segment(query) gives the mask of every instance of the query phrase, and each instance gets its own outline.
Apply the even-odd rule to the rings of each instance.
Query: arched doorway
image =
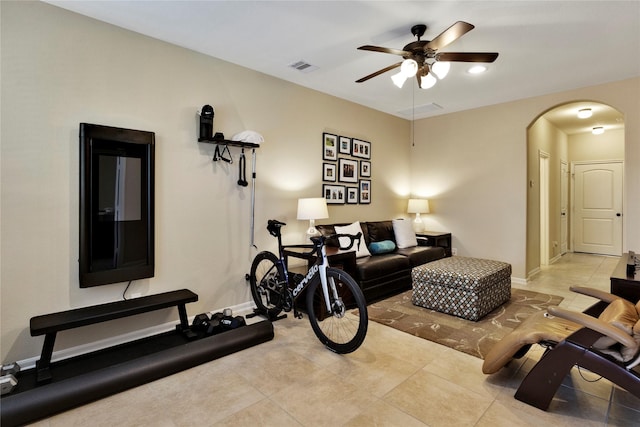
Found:
[[[527,129],[527,246],[526,265],[528,278],[537,273],[542,265],[555,262],[564,252],[574,250],[573,242],[577,231],[572,225],[577,215],[573,210],[575,201],[574,174],[576,165],[601,164],[612,162],[624,163],[624,123],[623,114],[611,106],[595,101],[573,101],[547,109],[533,120]],[[607,220],[595,220],[590,223],[599,225],[594,229],[600,233],[608,231]],[[589,118],[577,118],[578,110],[590,109],[592,114]],[[610,224],[622,224],[622,217],[615,217],[614,211]],[[605,133],[598,135],[592,133],[593,127],[603,127]],[[587,233],[587,240],[591,240],[595,231],[589,229]],[[543,208],[548,214],[548,218],[544,218]],[[594,250],[585,250],[585,252],[599,253]],[[541,176],[541,171],[546,171],[546,176]],[[598,177],[595,181],[603,183]],[[540,156],[541,151],[547,156]]]

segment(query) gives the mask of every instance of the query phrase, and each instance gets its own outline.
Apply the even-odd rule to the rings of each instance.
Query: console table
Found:
[[[640,273],[637,269],[633,275],[627,275],[627,269],[628,253],[624,253],[621,257],[610,278],[611,285],[611,293],[626,299],[634,303],[638,302],[640,299]]]

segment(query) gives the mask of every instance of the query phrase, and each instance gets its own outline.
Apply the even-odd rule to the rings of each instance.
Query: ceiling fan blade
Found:
[[[426,44],[425,48],[433,50],[437,50],[441,49],[454,41],[474,28],[474,25],[468,23],[463,21],[458,21],[448,28],[435,38]]]
[[[489,63],[494,62],[497,58],[499,54],[494,52],[495,53],[485,52],[444,52],[435,54],[435,58],[437,61],[454,62],[482,62]]]
[[[379,75],[398,67],[403,63],[399,62],[397,63],[389,66],[377,71],[358,80],[356,80],[356,83],[361,83]]]
[[[413,53],[398,49],[381,47],[368,45],[363,45],[365,46],[358,47],[357,49],[377,52],[393,54],[403,56],[411,55]]]

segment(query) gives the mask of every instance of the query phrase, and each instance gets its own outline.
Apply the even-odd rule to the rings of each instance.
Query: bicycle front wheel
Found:
[[[286,287],[284,272],[278,258],[271,252],[265,251],[257,254],[252,263],[249,277],[251,292],[258,311],[270,318],[275,318],[283,309],[285,301]]]
[[[331,350],[337,353],[344,354],[355,351],[364,341],[368,325],[368,314],[365,299],[360,288],[353,278],[341,270],[330,267],[327,270],[327,278],[328,292],[330,311],[327,307],[319,275],[315,277],[307,290],[307,305],[308,315],[313,331],[322,343]]]

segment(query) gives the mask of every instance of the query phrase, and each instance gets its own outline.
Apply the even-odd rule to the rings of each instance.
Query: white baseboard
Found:
[[[541,272],[541,268],[538,266],[530,272],[529,272],[526,280],[528,281],[529,280]]]
[[[556,256],[549,260],[549,265],[550,265],[556,262],[561,259],[562,255],[563,254],[560,254]]]
[[[512,284],[525,285],[528,283],[528,280],[525,278],[512,277],[514,276],[511,277],[511,282]]]

